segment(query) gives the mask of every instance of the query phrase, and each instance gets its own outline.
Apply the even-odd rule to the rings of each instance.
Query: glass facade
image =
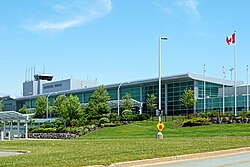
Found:
[[[185,89],[188,88],[194,89],[194,81],[183,81],[181,82],[176,82],[168,84],[167,85],[167,97],[168,111],[168,115],[182,115],[186,113],[186,108],[181,104],[180,100],[183,94]],[[194,110],[192,109],[191,109],[192,111]]]
[[[173,77],[173,79],[165,78],[162,79],[161,95],[162,105],[162,110],[170,116],[175,115],[186,115],[186,108],[181,104],[180,100],[186,88],[190,88],[194,90],[194,96],[197,101],[193,108],[189,109],[189,113],[198,112],[204,112],[204,83],[201,76],[199,80],[188,76],[188,75]],[[148,111],[146,104],[148,94],[153,94],[157,97],[156,100],[157,108],[159,103],[158,100],[159,91],[158,84],[158,79],[152,80],[146,80],[145,82],[141,81],[122,85],[120,88],[120,100],[127,92],[135,100],[143,103],[143,111],[144,113]],[[205,84],[206,112],[217,111],[222,111],[223,107],[223,101],[222,97],[221,92],[223,85],[217,80],[214,82],[210,82],[206,81]],[[66,92],[66,96],[69,96],[70,94],[75,95],[79,98],[81,104],[89,102],[91,96],[95,89],[80,89],[79,92],[75,90],[71,93]],[[31,96],[26,98],[21,98],[16,101],[16,109],[18,110],[24,105],[28,108],[35,108],[35,102],[37,97],[35,98]],[[227,95],[225,98],[225,112],[230,113],[234,113],[234,96]],[[237,112],[246,111],[246,95],[242,94],[237,97]],[[117,100],[117,91],[119,84],[111,86],[108,86],[107,90],[109,94],[111,100]],[[55,97],[59,95],[59,94],[55,95],[51,95],[49,99],[50,104],[52,104]],[[117,111],[117,108],[114,108],[113,111]]]

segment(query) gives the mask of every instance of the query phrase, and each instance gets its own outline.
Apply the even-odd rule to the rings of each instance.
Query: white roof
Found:
[[[14,111],[4,111],[0,112],[0,121],[15,121],[22,120],[26,120],[27,116],[32,116],[35,114],[22,114],[18,112]]]

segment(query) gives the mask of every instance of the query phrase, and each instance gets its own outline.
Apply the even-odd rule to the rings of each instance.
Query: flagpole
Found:
[[[236,50],[235,52],[236,48],[236,44],[234,42],[234,84],[235,88],[234,92],[235,96],[235,106],[234,115],[237,116],[237,86],[236,82],[237,76],[236,77],[237,73],[236,70],[237,72],[236,65]],[[236,32],[237,31],[233,32],[236,33]]]

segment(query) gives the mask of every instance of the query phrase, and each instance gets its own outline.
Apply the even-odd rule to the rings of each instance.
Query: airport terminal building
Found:
[[[194,96],[196,100],[196,103],[192,109],[190,109],[190,113],[194,113],[216,111],[223,111],[223,98],[224,100],[224,109],[225,113],[234,113],[235,104],[234,87],[234,81],[211,77],[191,73],[162,77],[161,82],[162,80],[161,95],[163,113],[167,115],[178,115],[186,113],[186,108],[181,104],[180,99],[182,96],[185,89],[190,88],[194,90]],[[2,97],[4,105],[4,110],[11,110],[15,109],[17,111],[24,106],[28,108],[35,108],[36,99],[41,96],[49,96],[49,101],[51,105],[54,99],[59,95],[64,94],[67,96],[71,94],[77,96],[82,104],[88,103],[92,94],[97,89],[98,83],[86,81],[76,81],[72,79],[57,81],[52,81],[51,75],[47,75],[34,75],[34,81],[27,81],[23,83],[23,97],[17,98],[7,98]],[[105,85],[111,99],[112,104],[117,104],[118,94],[117,96],[119,86],[120,98],[128,92],[136,103],[135,110],[139,113],[143,113],[148,111],[146,106],[147,94],[153,94],[158,97],[158,78],[154,78],[152,79],[141,80],[135,81],[131,81],[109,85]],[[247,110],[247,95],[249,95],[246,84],[245,86],[243,81],[237,81],[237,113]],[[111,112],[117,112],[117,105],[112,105]],[[157,97],[156,102],[158,105],[158,99]],[[223,89],[224,91],[224,97],[223,94]]]

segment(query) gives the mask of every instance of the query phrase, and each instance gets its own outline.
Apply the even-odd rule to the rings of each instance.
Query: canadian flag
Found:
[[[227,36],[226,39],[226,43],[229,45],[235,44],[236,43],[235,39],[235,35],[237,34],[233,33],[231,36]]]

